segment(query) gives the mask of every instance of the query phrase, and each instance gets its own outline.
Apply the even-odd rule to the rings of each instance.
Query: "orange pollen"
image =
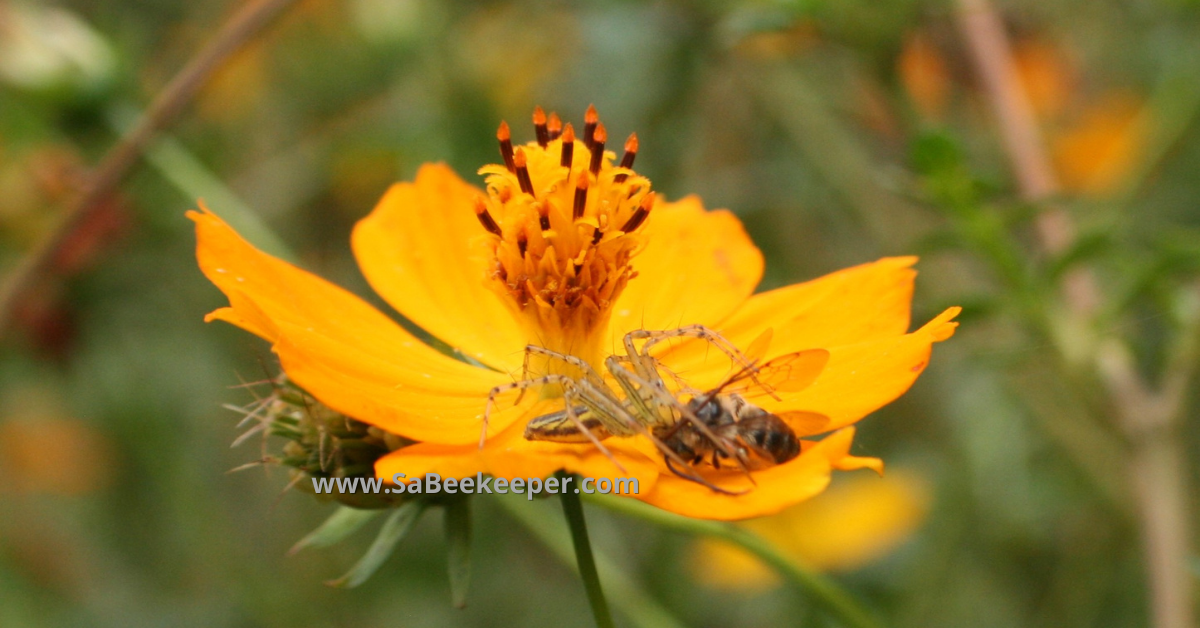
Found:
[[[475,211],[480,224],[490,237],[493,256],[489,281],[516,313],[545,340],[545,346],[584,356],[592,344],[599,355],[601,331],[606,327],[612,304],[636,273],[630,262],[644,247],[643,227],[656,202],[649,180],[633,171],[631,154],[637,154],[637,136],[630,136],[620,167],[615,165],[613,153],[604,151],[608,133],[591,106],[585,120],[585,136],[593,140],[590,147],[576,136],[572,124],[563,124],[561,133],[549,134],[550,125],[540,107],[533,115],[537,140],[512,149],[507,124],[498,132],[503,156],[506,139],[512,155],[511,164],[486,166],[479,171],[486,177],[487,197],[477,200]],[[588,170],[572,171],[573,154],[583,150],[590,155]],[[548,129],[543,143],[541,125]]]
[[[551,112],[549,116],[548,127],[549,135],[549,139],[553,140],[559,138],[563,131],[563,124],[559,116],[555,112]]]

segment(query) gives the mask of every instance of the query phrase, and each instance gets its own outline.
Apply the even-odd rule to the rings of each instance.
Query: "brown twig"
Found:
[[[1033,108],[1021,85],[1004,27],[998,14],[983,0],[959,0],[959,24],[977,69],[1000,123],[1000,132],[1014,169],[1014,174],[1023,197],[1031,202],[1044,201],[1060,192],[1060,187],[1043,145],[1037,126]],[[1039,218],[1038,228],[1046,249],[1053,253],[1062,252],[1074,238],[1074,230],[1069,217],[1059,208],[1042,214]]]
[[[10,272],[0,294],[0,339],[5,336],[13,323],[14,315],[23,297],[33,285],[51,271],[56,254],[105,202],[132,168],[156,133],[173,121],[223,63],[297,0],[249,0],[227,21],[208,44],[200,50],[160,93],[137,123],[105,156],[89,178],[86,186],[55,227],[26,254],[14,270]]]
[[[1196,346],[1200,320],[1190,320],[1182,344],[1186,348],[1167,367],[1164,385],[1156,391],[1142,378],[1124,344],[1114,339],[1092,344],[1093,363],[1114,404],[1119,424],[1130,444],[1128,469],[1136,496],[1149,582],[1153,619],[1155,628],[1190,628],[1193,624],[1190,575],[1186,569],[1190,545],[1185,460],[1176,431],[1197,357]],[[1020,85],[1008,38],[1000,17],[987,0],[958,0],[959,27],[1000,123],[1000,128],[1022,196],[1032,202],[1046,202],[1060,190],[1047,156],[1028,99]],[[1098,304],[1099,287],[1092,272],[1082,268],[1064,278],[1063,292],[1074,329],[1086,329]],[[1074,227],[1068,214],[1060,208],[1053,208],[1039,216],[1038,229],[1045,250],[1053,255],[1068,249],[1074,239]]]

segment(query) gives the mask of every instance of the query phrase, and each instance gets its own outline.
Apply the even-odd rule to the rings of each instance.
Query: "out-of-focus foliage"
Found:
[[[919,478],[922,511],[878,534],[904,529],[895,549],[836,576],[893,626],[1145,626],[1148,601],[1133,498],[1109,401],[1076,361],[1106,337],[1130,342],[1142,373],[1157,382],[1194,301],[1200,250],[1200,5],[1185,0],[1012,2],[1001,7],[1015,45],[1016,62],[1065,192],[1055,205],[1070,211],[1082,236],[1057,257],[1038,252],[1033,224],[1041,209],[1019,201],[991,108],[972,70],[950,6],[942,2],[557,2],[393,0],[305,0],[222,70],[100,214],[54,261],[66,279],[43,282],[21,305],[18,331],[0,354],[0,626],[430,626],[587,625],[591,622],[579,580],[490,499],[476,499],[472,582],[466,610],[452,609],[439,517],[425,517],[373,579],[350,592],[323,586],[363,554],[372,536],[286,558],[285,551],[335,508],[286,487],[284,470],[225,472],[262,456],[255,439],[231,451],[238,415],[220,406],[252,401],[237,384],[276,375],[269,348],[241,332],[200,320],[223,300],[196,268],[186,210],[200,197],[265,249],[276,233],[304,266],[371,299],[349,253],[348,232],[388,187],[428,161],[446,161],[470,181],[479,165],[495,161],[494,126],[506,118],[526,140],[535,103],[575,121],[595,102],[614,137],[640,134],[639,168],[670,198],[693,193],[738,213],[767,257],[766,289],[890,254],[921,253],[915,320],[926,320],[949,304],[967,305],[960,330],[909,395],[861,423],[855,454],[877,456]],[[55,220],[92,163],[240,2],[1,0],[0,5],[0,268],[8,269]],[[788,626],[810,611],[787,589],[718,588],[691,540],[591,509],[593,541],[686,626]],[[1093,267],[1107,294],[1095,330],[1057,327],[1057,284],[1085,262]],[[1179,434],[1194,461],[1200,429],[1191,419]],[[834,485],[871,480],[840,475]]]

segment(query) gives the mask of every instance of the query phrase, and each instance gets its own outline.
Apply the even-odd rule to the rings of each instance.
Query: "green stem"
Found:
[[[728,523],[688,518],[668,512],[629,498],[597,495],[588,495],[588,500],[611,510],[636,517],[667,528],[691,534],[707,536],[720,539],[738,546],[753,554],[774,569],[791,584],[803,592],[826,612],[850,628],[877,628],[880,624],[865,611],[850,595],[831,580],[804,568],[782,555],[769,543],[746,529]]]
[[[642,628],[683,628],[683,623],[646,592],[646,588],[636,581],[613,560],[600,551],[595,550],[595,561],[605,589],[611,593],[613,606],[633,625]],[[564,564],[578,572],[577,564],[567,528],[542,510],[541,504],[527,504],[523,501],[502,498],[494,500],[513,520],[521,524],[530,534],[544,545]]]
[[[582,505],[578,493],[570,491],[562,491],[561,496],[564,513],[570,529],[580,575],[583,581],[589,602],[598,628],[613,628],[614,624],[601,586],[588,536]]]

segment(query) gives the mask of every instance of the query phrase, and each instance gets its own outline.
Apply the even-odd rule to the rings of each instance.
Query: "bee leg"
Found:
[[[685,472],[675,467],[675,463],[669,458],[665,458],[665,462],[669,470],[676,475],[682,478],[702,485],[717,493],[734,496],[744,495],[750,490],[735,491],[731,491],[715,485],[693,472]]]
[[[719,451],[714,451],[712,455],[711,463],[714,468],[719,469],[721,468],[720,463],[720,458],[721,456]]]

